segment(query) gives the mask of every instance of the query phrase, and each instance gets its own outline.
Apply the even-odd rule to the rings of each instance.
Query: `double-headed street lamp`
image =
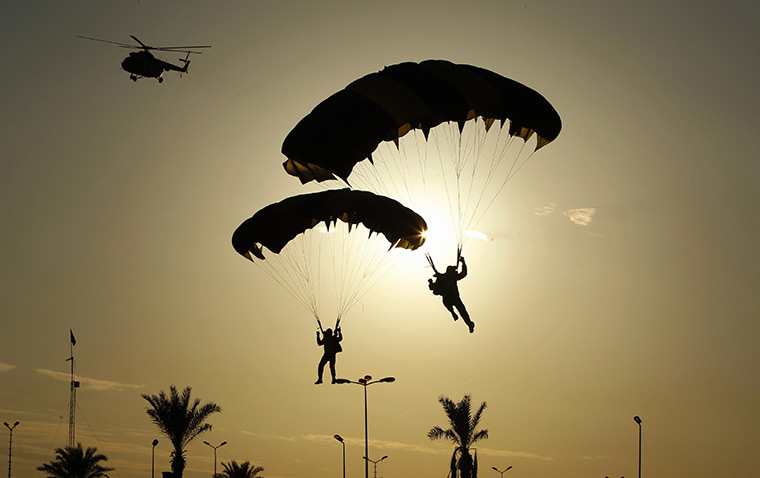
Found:
[[[506,469],[502,470],[497,469],[496,467],[492,467],[492,469],[500,473],[501,478],[503,478],[503,475],[504,473],[512,468],[512,466],[508,466]]]
[[[366,460],[365,463],[372,462],[374,466],[374,478],[377,478],[377,464],[382,461],[389,457],[386,455],[384,456],[378,460],[371,460],[366,456],[362,457]]]
[[[216,477],[217,471],[217,449],[228,443],[225,441],[216,446],[211,445],[211,444],[206,441],[202,442],[214,450],[214,478]]]
[[[335,436],[334,434],[334,438],[342,444],[343,458],[343,478],[345,478],[346,474],[345,463],[345,443],[343,439],[340,435],[336,434]]]
[[[10,430],[9,437],[9,450],[8,471],[8,478],[11,478],[12,450],[12,434],[15,427],[19,425],[19,423],[17,420],[12,426],[5,422],[4,421],[4,425]]]
[[[638,424],[639,428],[639,444],[638,467],[638,477],[641,478],[641,455],[642,433],[642,425],[641,427],[642,422],[641,418],[638,416],[634,416],[634,421]]]
[[[372,381],[372,377],[369,375],[365,375],[364,377],[357,380],[356,382],[340,378],[336,379],[336,384],[345,384],[349,383],[362,385],[364,389],[365,435],[365,457],[368,456],[368,442],[367,419],[367,386],[376,383],[390,383],[395,381],[395,377],[386,377],[378,380]],[[365,478],[369,478],[368,469],[368,461],[365,461]]]

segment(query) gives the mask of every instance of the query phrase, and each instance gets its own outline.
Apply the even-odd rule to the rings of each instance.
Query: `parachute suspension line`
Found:
[[[430,132],[433,134],[436,151],[441,172],[442,181],[444,185],[444,195],[446,199],[452,224],[454,225],[454,235],[458,246],[460,246],[463,239],[463,232],[459,226],[460,222],[457,213],[457,209],[453,201],[453,189],[458,184],[456,156],[456,149],[457,140],[451,137],[445,128],[440,128],[442,132],[439,134],[439,128],[435,128]],[[450,185],[446,168],[448,164],[454,171],[454,178],[455,184]],[[448,151],[448,155],[441,151],[442,143],[446,145]],[[441,135],[443,138],[439,139]]]
[[[331,227],[333,231],[329,240],[325,247],[329,250],[332,270],[334,274],[334,292],[336,300],[336,322],[345,318],[350,310],[371,288],[370,281],[377,271],[381,269],[385,258],[390,252],[382,250],[387,243],[376,233],[368,233],[371,237],[367,237],[368,230],[355,230],[359,225],[351,225],[351,232],[337,230],[338,227],[348,229],[349,225],[341,222]]]
[[[494,194],[489,203],[482,211],[479,218],[475,219],[479,212],[481,204],[486,196],[490,185],[506,155],[513,138],[509,137],[506,141],[502,141],[503,128],[499,127],[495,140],[495,146],[493,149],[488,167],[485,173],[484,183],[476,200],[471,212],[465,222],[466,228],[474,229],[506,183],[513,174],[514,166],[514,161],[505,177],[504,182],[499,188],[496,194]],[[479,146],[475,161],[477,162],[481,157],[489,132],[484,129],[484,133],[479,141]],[[474,182],[475,167],[473,169],[473,180]]]
[[[420,179],[422,192],[423,205],[426,210],[428,206],[427,201],[428,194],[427,193],[427,185],[425,172],[427,168],[429,147],[427,147],[428,139],[423,135],[421,139],[416,131],[418,130],[413,130],[415,134],[414,139],[414,143],[418,160],[414,164],[418,166],[419,170],[417,173]]]
[[[409,200],[413,201],[412,195],[409,186],[408,171],[404,159],[407,156],[404,154],[406,142],[399,142],[398,149],[389,145],[386,149],[392,159],[385,164],[386,177],[388,180],[388,188],[393,190],[389,192],[391,197],[406,198],[403,202],[407,202],[410,207],[414,207],[413,203],[409,204]],[[393,179],[398,177],[398,181]]]
[[[464,153],[468,156],[472,155],[472,159],[464,158],[464,163],[471,162],[469,178],[469,184],[467,185],[466,202],[462,213],[461,224],[462,241],[463,243],[465,230],[474,229],[472,222],[472,217],[477,209],[483,197],[486,193],[487,187],[492,170],[490,168],[487,174],[485,184],[480,188],[480,193],[478,194],[475,187],[477,174],[486,142],[488,138],[488,132],[485,127],[485,121],[481,118],[476,118],[474,122],[469,123],[469,128],[467,124],[461,134],[465,137],[467,143],[471,143],[471,148]],[[484,127],[481,129],[477,124],[478,121],[484,121]],[[469,215],[468,211],[474,211]],[[473,201],[475,204],[474,208],[472,205]],[[462,245],[460,242],[460,251]],[[468,129],[469,133],[465,133]]]
[[[415,207],[414,200],[414,196],[412,192],[411,183],[412,185],[411,172],[409,166],[407,150],[409,141],[399,141],[399,145],[396,166],[401,183],[400,185],[404,190],[404,197],[409,198],[409,202],[408,203],[410,207]]]
[[[285,263],[285,261],[272,257],[270,257],[264,261],[255,261],[254,264],[282,287],[295,299],[303,306],[309,309],[311,309],[305,301],[304,302],[303,296],[297,293],[294,285],[295,279],[288,280],[288,277],[293,277],[292,271],[285,267],[277,268],[278,267],[273,267],[272,262],[278,262]]]
[[[313,268],[309,256],[314,257],[311,251],[312,244],[299,237],[286,246],[291,253],[285,254],[268,254],[266,261],[257,260],[253,263],[262,270],[287,291],[298,303],[311,312],[318,321],[318,305],[316,300],[315,285],[311,279]]]
[[[462,247],[464,240],[464,233],[465,231],[463,218],[464,214],[462,191],[462,174],[467,163],[467,141],[463,142],[463,135],[459,130],[457,125],[450,122],[441,125],[448,146],[451,166],[454,172],[455,190],[455,205],[450,199],[449,203],[450,211],[455,229],[455,234],[458,248]],[[451,199],[451,192],[447,188],[447,196]],[[444,178],[447,176],[444,171]]]
[[[493,194],[490,200],[476,219],[475,218],[475,213],[472,220],[475,227],[480,222],[487,211],[501,192],[512,178],[532,157],[535,152],[535,150],[528,154],[521,162],[520,160],[528,142],[524,140],[511,165],[508,173],[504,180],[503,180],[495,194]],[[500,163],[507,154],[510,147],[517,139],[513,136],[509,136],[509,139],[505,143],[499,156],[498,162]],[[499,134],[501,137],[502,132],[501,128]]]
[[[373,161],[374,165],[369,165],[363,161],[358,163],[353,170],[352,175],[354,184],[361,189],[372,191],[385,196],[398,197],[399,193],[396,182],[385,178],[394,178],[393,174],[391,170],[394,166],[397,170],[400,162],[399,157],[399,152],[393,150],[396,147],[379,147],[373,154]]]
[[[446,165],[449,163],[442,153],[442,147],[440,143],[447,142],[448,138],[446,135],[443,139],[440,139],[439,128],[433,128],[430,132],[430,137],[428,142],[434,146],[438,161],[441,173],[441,178],[444,188],[444,194],[452,224],[456,226],[457,222],[454,212],[454,207],[452,203],[452,188],[450,187],[446,172]],[[458,243],[458,232],[455,226],[455,238]],[[451,151],[451,145],[448,145],[449,151]]]

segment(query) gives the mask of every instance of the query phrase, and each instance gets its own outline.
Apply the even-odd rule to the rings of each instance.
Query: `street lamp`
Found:
[[[10,431],[9,436],[9,450],[8,471],[8,478],[11,478],[12,451],[12,437],[13,429],[20,424],[17,420],[13,425],[14,426],[9,425],[6,421],[4,424],[9,430]]]
[[[508,466],[507,468],[502,471],[498,470],[496,467],[492,467],[492,469],[500,473],[501,477],[502,478],[504,473],[512,468],[512,466]]]
[[[13,425],[14,426],[9,425],[6,421],[4,424],[9,430],[10,431],[9,436],[9,455],[8,474],[8,478],[11,478],[12,451],[12,437],[13,429],[20,424],[17,420]]]
[[[374,478],[377,478],[377,464],[382,461],[389,457],[386,455],[381,458],[382,459],[376,460],[371,460],[366,456],[362,457],[366,460],[365,463],[368,464],[368,462],[372,462],[374,466]]]
[[[372,381],[372,377],[369,375],[365,375],[364,377],[357,380],[356,382],[340,378],[336,379],[336,384],[345,384],[349,383],[362,385],[364,389],[365,435],[365,458],[368,454],[368,442],[367,419],[367,386],[376,383],[391,383],[395,381],[395,377],[386,377],[378,380]],[[369,478],[368,471],[368,461],[365,461],[365,478]]]
[[[642,422],[641,418],[638,416],[634,416],[634,421],[638,424],[639,428],[639,445],[638,468],[638,477],[641,478],[641,457],[642,451],[641,453],[642,435],[642,425],[641,427]]]
[[[214,450],[214,478],[216,477],[217,471],[217,449],[228,443],[225,441],[216,446],[211,445],[211,444],[206,441],[202,442]]]
[[[345,465],[345,443],[343,439],[340,435],[336,434],[335,436],[334,434],[334,438],[342,444],[343,466],[343,478],[345,478],[346,474]]]
[[[159,442],[158,439],[154,439],[152,443],[152,456],[151,477],[154,478],[155,464],[155,448]]]

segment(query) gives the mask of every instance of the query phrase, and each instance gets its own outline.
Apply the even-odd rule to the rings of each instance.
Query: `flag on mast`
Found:
[[[70,328],[70,335],[71,345],[74,346],[76,345],[76,340],[74,336],[73,332]]]

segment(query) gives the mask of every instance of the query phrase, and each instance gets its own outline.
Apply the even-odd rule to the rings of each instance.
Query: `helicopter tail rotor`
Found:
[[[188,66],[190,63],[189,57],[191,53],[192,52],[188,51],[185,58],[180,60],[184,63],[184,65],[183,69],[179,72],[180,79],[182,76],[182,74],[187,72],[188,68]]]

